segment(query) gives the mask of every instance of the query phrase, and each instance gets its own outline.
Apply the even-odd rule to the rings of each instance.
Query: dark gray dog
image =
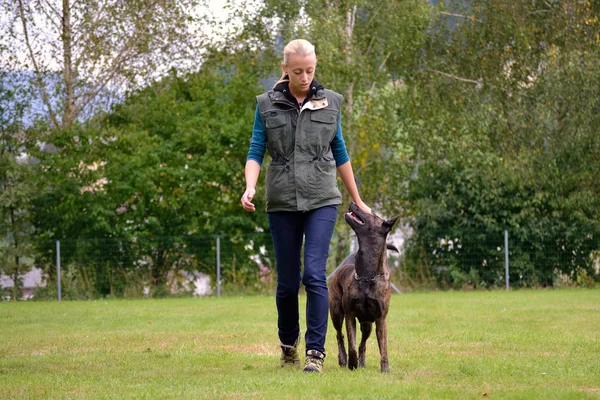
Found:
[[[331,278],[329,290],[329,304],[332,321],[337,333],[339,366],[348,366],[351,370],[366,365],[365,355],[367,338],[371,335],[373,321],[376,325],[376,332],[381,358],[381,372],[390,372],[387,354],[387,338],[386,317],[388,313],[391,291],[386,250],[388,248],[398,251],[395,247],[386,243],[387,237],[399,217],[398,216],[386,221],[373,214],[364,213],[356,204],[351,203],[345,219],[357,235],[359,246],[354,262],[342,265]],[[356,350],[356,318],[359,322],[362,334],[358,354]],[[342,330],[343,319],[345,318],[348,343],[349,361],[347,358]]]

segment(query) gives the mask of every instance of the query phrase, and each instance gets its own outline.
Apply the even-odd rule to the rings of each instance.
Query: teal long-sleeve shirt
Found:
[[[260,115],[259,110],[257,105],[255,116],[252,136],[249,150],[247,160],[255,160],[260,166],[262,164],[266,150],[267,139]],[[341,112],[338,121],[338,128],[335,136],[331,144],[332,153],[336,163],[336,167],[339,167],[349,161],[347,150],[342,134],[341,117]]]

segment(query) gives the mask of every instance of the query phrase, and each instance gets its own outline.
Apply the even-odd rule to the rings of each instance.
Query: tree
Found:
[[[215,240],[218,234],[223,237],[222,261],[225,278],[234,277],[241,272],[256,279],[259,267],[248,256],[261,254],[260,248],[266,245],[265,230],[268,226],[265,213],[247,214],[238,203],[244,187],[243,167],[250,137],[249,123],[252,119],[255,105],[254,95],[258,90],[260,60],[256,52],[241,52],[221,53],[208,58],[197,73],[180,75],[175,72],[150,86],[132,93],[109,113],[99,116],[71,134],[53,137],[52,142],[61,147],[59,152],[37,152],[40,161],[37,172],[46,185],[35,205],[35,224],[42,233],[40,244],[43,253],[51,255],[50,239],[80,238],[77,245],[63,255],[66,263],[71,260],[84,261],[96,271],[96,294],[122,295],[124,289],[114,290],[125,277],[137,279],[150,286],[154,296],[165,294],[168,273],[179,270],[196,271],[214,274]],[[94,245],[98,239],[115,244],[103,249]],[[102,271],[104,262],[111,261],[111,276]],[[258,207],[265,200],[258,196]],[[84,247],[87,259],[81,259]],[[263,264],[270,264],[263,256]]]
[[[429,265],[456,267],[463,276],[474,270],[485,285],[502,285],[502,273],[489,264],[497,252],[499,231],[509,228],[512,244],[513,282],[528,286],[537,285],[551,286],[560,273],[576,278],[580,274],[591,274],[592,254],[598,247],[600,208],[599,200],[597,115],[598,73],[597,13],[589,3],[549,3],[545,2],[511,3],[491,0],[442,10],[422,53],[422,72],[414,77],[419,92],[401,107],[400,120],[413,127],[416,175],[409,185],[408,193],[415,232],[413,243],[426,249],[412,253],[429,259]],[[468,253],[476,250],[464,247],[465,240],[478,236],[482,239],[477,258],[466,261]],[[463,242],[462,249],[442,247],[450,236]],[[453,24],[446,23],[448,16],[454,18]]]
[[[2,35],[10,41],[0,54],[6,63],[3,69],[14,71],[33,71],[30,82],[38,91],[46,109],[43,117],[47,117],[53,128],[70,127],[77,118],[88,118],[98,107],[107,108],[123,93],[123,89],[145,84],[164,73],[173,65],[183,65],[182,61],[197,60],[201,31],[195,28],[193,10],[199,3],[194,0],[153,0],[131,1],[103,0],[64,0],[57,2],[42,0],[3,0],[0,4],[0,9],[7,17],[1,29]],[[24,74],[23,79],[28,79],[29,75]]]
[[[15,301],[21,298],[22,276],[32,265],[28,262],[33,256],[33,250],[31,244],[31,234],[33,229],[30,214],[30,203],[34,196],[34,190],[31,181],[31,171],[27,164],[28,158],[21,153],[28,144],[21,123],[24,105],[15,99],[15,92],[19,90],[10,84],[10,79],[3,74],[0,78],[0,272],[9,276],[13,282],[13,289],[10,296]]]

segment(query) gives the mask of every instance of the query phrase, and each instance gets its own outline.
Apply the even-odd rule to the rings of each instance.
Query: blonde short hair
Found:
[[[285,46],[284,50],[284,54],[282,63],[287,66],[289,57],[293,55],[307,56],[315,54],[315,50],[314,46],[308,41],[304,39],[296,39],[291,41]],[[289,81],[288,75],[283,71],[281,78],[276,84],[285,81]]]

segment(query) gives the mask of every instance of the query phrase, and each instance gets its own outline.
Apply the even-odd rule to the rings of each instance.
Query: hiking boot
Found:
[[[300,334],[293,346],[285,345],[280,343],[281,351],[282,349],[280,360],[280,367],[293,367],[300,370],[300,359],[298,351],[298,347],[300,340]]]
[[[302,372],[314,372],[318,373],[322,372],[324,361],[325,355],[317,350],[308,350],[306,355],[305,366]]]

